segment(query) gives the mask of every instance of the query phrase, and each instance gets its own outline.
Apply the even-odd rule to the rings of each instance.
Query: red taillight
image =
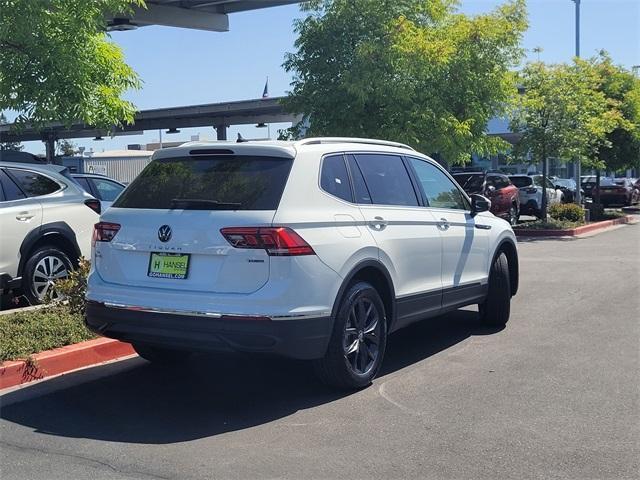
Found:
[[[99,200],[95,199],[88,199],[84,201],[85,205],[86,205],[99,215],[101,212],[101,204]]]
[[[97,222],[94,226],[92,241],[92,245],[96,246],[95,245],[96,242],[111,242],[118,232],[121,227],[120,224],[105,222]]]
[[[315,253],[310,245],[294,231],[286,227],[228,227],[220,230],[225,239],[235,248],[252,249],[265,249],[269,255],[276,256],[285,256],[314,255]]]

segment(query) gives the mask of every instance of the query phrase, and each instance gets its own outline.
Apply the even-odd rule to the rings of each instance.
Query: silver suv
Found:
[[[89,258],[92,229],[100,214],[100,202],[88,194],[71,178],[67,177],[68,173],[63,166],[0,162],[0,262],[0,293],[22,292],[31,304],[39,303],[48,296],[54,299],[58,296],[54,286],[55,280],[66,277],[81,255]]]

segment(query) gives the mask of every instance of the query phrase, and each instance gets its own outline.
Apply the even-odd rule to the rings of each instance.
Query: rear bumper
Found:
[[[269,353],[299,359],[314,359],[322,357],[326,351],[333,325],[331,317],[284,319],[212,318],[195,314],[184,314],[134,310],[123,307],[112,307],[99,302],[89,301],[86,308],[85,322],[88,328],[97,334],[131,343],[144,343],[157,346],[195,351],[215,351]]]
[[[629,202],[630,197],[626,194],[620,194],[600,193],[600,203],[608,205],[624,205]]]
[[[532,199],[533,200],[529,200],[525,203],[521,203],[520,210],[520,214],[523,215],[532,215],[530,214],[536,215],[539,213],[539,209],[537,201]]]

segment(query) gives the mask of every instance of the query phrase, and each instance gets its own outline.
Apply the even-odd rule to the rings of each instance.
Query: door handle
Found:
[[[437,223],[437,227],[441,230],[445,231],[449,229],[450,227],[450,225],[446,218],[441,218],[439,222]]]
[[[388,221],[386,221],[383,217],[377,216],[375,216],[373,221],[369,222],[370,227],[376,230],[383,230],[388,225]]]
[[[34,217],[34,215],[29,213],[30,212],[21,212],[15,217],[18,221],[25,222],[29,220]]]

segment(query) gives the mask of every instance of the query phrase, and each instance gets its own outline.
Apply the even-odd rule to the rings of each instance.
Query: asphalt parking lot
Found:
[[[640,469],[640,223],[581,239],[535,240],[520,242],[521,288],[512,305],[512,318],[506,329],[497,332],[479,327],[474,310],[468,309],[393,334],[382,373],[371,388],[352,394],[332,393],[317,383],[303,362],[240,356],[198,356],[190,362],[188,371],[164,371],[135,358],[57,378],[4,396],[0,413],[0,477],[4,479],[139,479],[284,478],[547,479],[638,479]]]

